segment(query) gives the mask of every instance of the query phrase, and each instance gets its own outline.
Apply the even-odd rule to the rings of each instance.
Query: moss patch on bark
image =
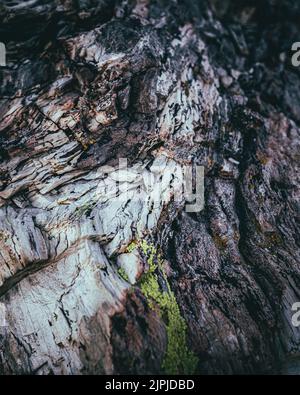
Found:
[[[156,309],[162,317],[166,324],[167,336],[168,340],[166,353],[163,362],[162,367],[167,374],[194,374],[199,359],[187,348],[187,336],[186,338],[187,326],[185,320],[181,315],[179,307],[174,294],[171,289],[162,266],[161,258],[153,244],[149,244],[144,240],[135,243],[131,243],[129,247],[131,251],[135,248],[138,248],[147,261],[148,267],[147,271],[142,277],[140,281],[140,287],[142,292],[146,298],[151,309]],[[165,291],[161,286],[159,279],[164,283]]]

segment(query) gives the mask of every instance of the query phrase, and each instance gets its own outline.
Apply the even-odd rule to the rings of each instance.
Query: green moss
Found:
[[[118,273],[122,279],[123,278],[125,281],[129,282],[129,278],[124,268],[120,267],[119,269],[118,267]]]
[[[137,246],[137,243],[134,241],[133,241],[128,245],[127,249],[127,253],[128,251],[129,253],[133,251]]]
[[[147,262],[149,266],[148,273],[152,273],[155,272],[160,262],[160,257],[159,257],[155,248],[152,244],[146,244],[148,243],[144,240],[142,240],[139,245],[140,248],[143,253],[147,258]],[[155,263],[154,261],[156,258],[157,262]]]
[[[166,301],[166,308],[168,316],[168,323],[167,328],[168,342],[167,351],[162,365],[167,374],[192,374],[194,373],[198,363],[198,358],[188,349],[187,345],[186,332],[187,328],[186,323],[180,313],[179,307],[173,293],[170,293]]]
[[[137,243],[137,245],[145,257],[148,264],[148,271],[142,277],[140,284],[141,290],[148,302],[150,308],[156,309],[165,321],[168,341],[166,353],[163,362],[162,367],[167,374],[193,374],[196,368],[198,361],[197,357],[188,349],[186,336],[187,326],[185,320],[181,315],[179,307],[174,294],[171,289],[166,276],[163,270],[161,259],[154,246],[144,240]],[[167,291],[162,291],[159,281],[159,275],[166,285]]]

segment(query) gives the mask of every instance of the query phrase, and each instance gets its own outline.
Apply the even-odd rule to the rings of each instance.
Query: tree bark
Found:
[[[151,304],[140,283],[150,269],[149,254],[141,248],[143,240],[155,247],[156,279],[163,295],[174,295],[186,325],[186,346],[196,358],[195,373],[207,374],[300,372],[300,330],[292,324],[293,304],[300,301],[299,177],[300,69],[291,65],[291,44],[300,39],[299,23],[300,5],[292,1],[166,0],[33,0],[29,1],[4,1],[0,7],[0,39],[7,47],[7,66],[0,68],[0,300],[3,309],[0,342],[0,374],[162,374],[170,340],[169,323],[154,296]],[[205,197],[203,211],[187,212],[183,198],[176,200],[166,187],[179,185],[178,171],[183,165],[204,166]],[[127,197],[120,202],[109,198],[109,187],[114,181],[113,167],[118,165],[120,158],[126,158],[130,174],[119,180]],[[141,200],[134,199],[140,187],[134,176],[137,172],[144,181],[153,176],[156,180]],[[155,197],[158,189],[164,195],[158,205]],[[181,365],[176,373],[185,372]]]

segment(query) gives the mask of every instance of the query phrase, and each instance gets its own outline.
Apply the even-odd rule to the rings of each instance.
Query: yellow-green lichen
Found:
[[[179,307],[174,294],[171,289],[162,266],[161,258],[152,244],[148,244],[144,239],[136,243],[134,248],[138,247],[146,259],[148,266],[148,271],[141,277],[140,286],[142,292],[146,298],[151,309],[156,309],[165,321],[168,341],[166,353],[163,360],[162,367],[167,374],[194,374],[198,361],[197,357],[187,348],[187,339],[186,335],[187,327],[185,320],[181,315]],[[159,275],[161,280],[165,284],[166,290],[163,290],[159,282]]]
[[[129,253],[133,251],[137,246],[137,243],[134,241],[132,241],[127,247],[127,252],[129,252]]]
[[[129,278],[124,268],[123,267],[119,267],[118,269],[118,273],[122,279],[123,278],[125,281],[129,282]]]

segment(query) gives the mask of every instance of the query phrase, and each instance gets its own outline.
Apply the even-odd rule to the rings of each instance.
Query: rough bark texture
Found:
[[[163,257],[168,279],[186,323],[188,348],[198,357],[196,373],[258,373],[279,372],[300,351],[300,331],[291,324],[291,305],[300,300],[299,206],[300,90],[299,69],[291,67],[289,50],[293,41],[299,41],[300,6],[296,1],[287,1],[104,0],[47,0],[6,1],[0,4],[0,40],[7,45],[7,67],[0,69],[0,300],[6,308],[6,325],[0,328],[0,374],[56,374],[161,373],[168,342],[165,317],[150,306],[137,281],[148,267],[142,253],[126,250],[132,241],[142,237],[155,244]],[[187,213],[183,201],[175,203],[166,186],[176,183],[176,170],[181,164],[191,164],[205,166],[205,208],[199,213]],[[110,199],[105,188],[115,176],[103,167],[116,165],[119,158],[127,158],[130,171],[142,169],[142,180],[153,174],[158,182],[140,202],[133,199],[139,184],[136,178],[120,180],[130,197],[120,203]],[[157,205],[153,196],[158,186],[163,192],[163,201]],[[127,269],[128,282],[119,273],[119,267]]]

